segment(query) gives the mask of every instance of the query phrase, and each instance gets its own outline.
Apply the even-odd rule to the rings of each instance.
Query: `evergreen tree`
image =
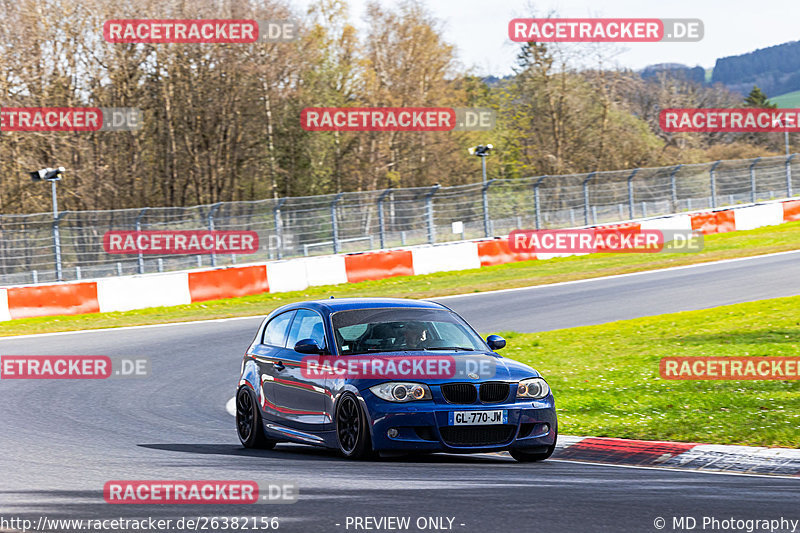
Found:
[[[770,103],[766,95],[761,90],[759,87],[754,85],[751,91],[744,101],[745,107],[751,108],[776,109],[778,104]]]

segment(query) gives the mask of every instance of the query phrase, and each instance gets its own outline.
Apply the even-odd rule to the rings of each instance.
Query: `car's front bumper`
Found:
[[[443,404],[432,401],[400,403],[387,402],[376,397],[368,391],[364,391],[363,396],[370,420],[372,443],[376,451],[402,451],[466,453],[501,451],[512,448],[540,452],[554,444],[557,433],[557,420],[552,395],[544,399],[491,404]],[[494,426],[451,426],[449,420],[451,411],[504,410],[508,413],[507,424]],[[388,430],[397,430],[397,435],[390,438]]]

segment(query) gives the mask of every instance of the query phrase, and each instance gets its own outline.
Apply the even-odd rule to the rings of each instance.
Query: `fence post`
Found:
[[[673,170],[670,175],[671,194],[672,208],[673,213],[676,213],[678,210],[678,203],[677,192],[676,175],[677,173],[683,165],[679,163]]]
[[[221,203],[217,203],[210,207],[209,213],[207,217],[207,225],[209,233],[214,231],[214,215],[221,205]],[[211,267],[217,267],[216,254],[212,251],[210,259],[211,259]]]
[[[754,203],[756,202],[756,182],[755,167],[762,157],[758,157],[753,160],[749,168],[751,187],[751,202]]]
[[[544,179],[548,177],[547,175],[538,178],[534,185],[534,197],[535,219],[536,229],[539,230],[541,225],[541,211],[540,200],[539,187],[541,183]]]
[[[149,207],[145,207],[140,210],[135,220],[135,229],[138,234],[141,230],[141,220],[144,215],[149,209]],[[144,274],[144,261],[143,254],[140,249],[137,255],[137,270],[139,274]]]
[[[798,154],[792,154],[787,157],[785,165],[786,165],[786,175],[787,193],[787,197],[792,197],[793,195],[792,185],[791,166],[791,160]]]
[[[57,281],[63,281],[61,247],[59,225],[62,218],[67,212],[63,212],[53,219],[53,224],[52,228],[53,232],[54,248],[56,275]]]
[[[332,232],[333,250],[334,254],[338,254],[340,252],[340,248],[338,231],[337,208],[336,210],[337,204],[343,195],[343,193],[341,192],[335,196],[330,205],[331,218],[332,226]]]
[[[716,193],[716,181],[715,170],[722,161],[720,160],[715,162],[712,166],[710,170],[710,179],[711,201],[711,208],[717,208]]]
[[[589,200],[588,183],[595,175],[597,171],[593,171],[584,179],[583,184],[584,206],[584,221],[586,226],[590,225],[589,224]]]
[[[632,172],[627,179],[628,198],[629,218],[631,219],[635,218],[634,209],[634,199],[632,182],[635,176],[636,176],[640,169],[636,167]]]
[[[384,211],[383,204],[385,197],[393,191],[393,188],[388,188],[381,193],[378,197],[377,202],[378,213],[379,223],[379,232],[380,248],[383,249],[385,248],[385,216]]]
[[[484,229],[485,238],[489,238],[491,233],[490,228],[489,212],[488,195],[488,190],[491,185],[496,179],[493,179],[488,181],[483,185],[482,190],[483,215]]]
[[[435,242],[434,208],[432,199],[440,186],[438,184],[433,186],[429,192],[425,196],[425,200],[427,220],[427,224],[428,240],[429,244],[434,244]]]
[[[281,208],[285,203],[287,199],[285,198],[280,198],[273,210],[273,214],[275,230],[277,241],[276,245],[277,257],[278,260],[282,259],[282,250],[283,236],[282,229]],[[269,242],[268,247],[269,249]]]

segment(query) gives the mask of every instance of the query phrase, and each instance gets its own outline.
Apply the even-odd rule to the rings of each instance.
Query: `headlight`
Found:
[[[426,400],[432,398],[429,388],[425,385],[416,383],[394,382],[388,382],[370,387],[370,391],[381,399],[394,402],[406,402],[420,400]]]
[[[532,399],[540,399],[546,397],[550,392],[550,388],[544,379],[540,378],[532,378],[521,381],[518,386],[517,398]]]

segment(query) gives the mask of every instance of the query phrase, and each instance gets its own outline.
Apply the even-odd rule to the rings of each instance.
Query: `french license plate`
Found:
[[[508,420],[508,410],[491,410],[489,411],[451,411],[449,414],[449,425],[482,425],[507,424]]]

